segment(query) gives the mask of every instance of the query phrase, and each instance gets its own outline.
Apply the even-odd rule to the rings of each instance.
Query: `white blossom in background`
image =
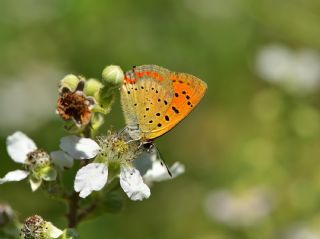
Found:
[[[274,199],[273,194],[269,191],[262,188],[255,188],[242,192],[240,194],[236,194],[229,190],[221,190],[212,192],[206,197],[204,205],[204,209],[207,215],[212,219],[220,223],[222,223],[232,227],[248,227],[253,226],[257,224],[264,219],[273,211],[274,207]]]
[[[303,225],[296,225],[294,226],[293,226],[285,232],[284,237],[284,239],[320,239],[320,230],[317,228],[307,227],[309,226]]]
[[[279,44],[273,44],[264,47],[257,52],[256,63],[255,65],[257,74],[263,79],[269,82],[280,86],[291,92],[301,94],[315,92],[320,86],[320,54],[318,51],[310,49],[304,49],[294,50]]]
[[[75,191],[78,192],[80,197],[84,198],[91,194],[92,192],[101,190],[108,182],[108,164],[104,163],[92,162],[81,168],[77,173],[75,178],[74,187]],[[129,164],[120,164],[120,185],[124,191],[131,200],[142,200],[149,197],[151,193],[149,187],[144,183],[139,171]],[[60,148],[64,150],[70,156],[75,159],[91,159],[95,157],[99,154],[101,148],[95,141],[89,138],[82,138],[75,136],[68,136],[61,139],[60,144]]]

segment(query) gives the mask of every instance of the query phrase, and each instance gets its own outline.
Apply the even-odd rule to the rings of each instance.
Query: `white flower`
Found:
[[[97,155],[100,150],[100,146],[93,140],[89,138],[82,138],[75,136],[66,136],[61,139],[60,143],[60,147],[63,151],[68,153],[72,158],[77,159],[89,159],[93,158]]]
[[[13,160],[14,161],[18,163],[25,163],[27,158],[27,155],[37,149],[37,147],[33,140],[31,139],[23,133],[19,131],[18,131],[13,134],[7,137],[6,144],[7,142],[7,149],[8,153]]]
[[[307,93],[315,91],[316,89],[320,87],[320,53],[311,49],[303,49],[295,51],[285,46],[277,44],[272,44],[261,49],[257,55],[256,68],[257,73],[265,80],[278,85],[282,86],[286,89],[295,93]]]
[[[83,198],[87,197],[89,195],[94,191],[99,191],[107,184],[108,180],[108,163],[90,163],[80,169],[77,173],[75,178],[74,189],[75,191],[80,193],[79,196]],[[132,167],[125,164],[120,164],[120,184],[122,188],[131,200],[141,200],[150,197],[150,190],[146,184],[144,183],[139,171]],[[90,159],[96,157],[100,151],[100,146],[96,142],[91,139],[87,138],[81,138],[74,136],[67,136],[69,137],[64,137],[61,141],[60,147],[70,155],[74,158],[79,159]]]
[[[130,199],[135,201],[138,200],[142,200],[150,197],[151,192],[150,191],[149,187],[144,183],[139,171],[137,169],[133,168],[125,167],[121,167],[120,176],[120,184],[125,193],[127,194]]]
[[[159,182],[172,179],[177,177],[185,172],[185,166],[179,162],[175,162],[169,169],[171,176],[170,175],[166,166],[162,160],[157,159],[157,153],[156,149],[155,149],[148,152],[143,152],[135,161],[135,165],[139,170],[143,176],[144,181],[148,184],[152,184],[154,182]]]
[[[55,239],[60,237],[63,233],[63,231],[58,228],[51,223],[52,222],[48,222],[46,223],[48,230],[47,228],[48,232],[48,233],[50,237]]]
[[[14,170],[16,171],[11,171],[6,174],[3,178],[0,178],[0,184],[2,184],[6,182],[16,181],[20,181],[28,177],[29,173],[29,172],[22,170]]]
[[[7,145],[7,149],[8,153],[12,159],[14,161],[18,163],[25,164],[27,159],[27,155],[37,149],[37,148],[34,142],[27,136],[23,133],[19,131],[18,131],[13,134],[7,137],[6,143]],[[9,172],[2,178],[0,178],[0,184],[2,184],[8,182],[16,181],[20,181],[28,177],[29,173],[28,171],[22,170],[15,170],[10,172]]]
[[[185,166],[179,162],[175,162],[169,169],[171,176],[169,174],[167,169],[164,164],[164,163],[159,160],[155,160],[152,165],[152,168],[147,171],[145,175],[143,175],[144,180],[149,183],[156,182],[158,182],[172,179],[176,177],[185,172]]]
[[[98,191],[102,189],[105,185],[107,183],[108,173],[108,169],[106,165],[102,163],[91,163],[81,168],[77,173],[75,179],[74,188],[76,192],[80,192],[79,196],[83,198],[87,197],[90,194],[94,191]]]
[[[43,180],[48,181],[52,181],[56,179],[56,171],[52,167],[50,163],[49,155],[45,151],[37,149],[37,147],[33,140],[20,131],[18,131],[13,134],[7,137],[6,144],[7,142],[7,150],[9,154],[13,161],[23,164],[27,166],[29,171],[21,170],[16,170],[9,172],[2,178],[0,178],[0,184],[8,182],[17,181],[21,181],[29,176],[29,181],[31,185],[32,191],[37,190],[40,186]]]
[[[89,195],[94,191],[98,191],[102,189],[107,183],[108,179],[108,168],[106,164],[102,163],[90,163],[79,170],[76,175],[75,181],[74,188],[76,192],[80,192],[79,196],[83,198],[87,197]],[[146,184],[144,183],[139,171],[134,168],[122,166],[120,172],[120,184],[122,188],[131,200],[142,200],[150,196],[150,190]]]
[[[63,150],[54,151],[50,153],[50,158],[51,156],[52,161],[60,170],[66,168],[72,168],[75,158],[80,160],[85,159],[89,159],[93,158],[97,155],[100,150],[100,146],[93,140],[89,138],[83,138],[75,136],[67,136],[60,139],[60,148]]]

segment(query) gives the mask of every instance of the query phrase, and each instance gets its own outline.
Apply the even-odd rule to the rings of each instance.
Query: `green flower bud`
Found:
[[[76,88],[79,82],[80,81],[78,77],[72,74],[70,74],[66,76],[60,81],[60,88],[68,87],[67,88],[71,90],[69,91],[74,91]]]
[[[85,85],[84,92],[86,96],[92,96],[96,98],[97,98],[98,95],[100,91],[103,87],[103,85],[100,81],[91,78],[87,80]]]
[[[105,67],[102,73],[102,78],[103,82],[107,88],[114,88],[119,87],[123,84],[124,78],[124,74],[122,70],[119,66],[114,65],[110,65],[110,66]]]
[[[113,104],[114,100],[113,90],[120,87],[123,83],[124,79],[124,74],[120,67],[115,65],[106,66],[102,73],[102,83],[103,87],[101,88],[100,89],[99,94],[96,94],[95,96],[98,102],[94,109],[95,112],[99,112],[104,114],[108,114],[110,112],[112,104]]]

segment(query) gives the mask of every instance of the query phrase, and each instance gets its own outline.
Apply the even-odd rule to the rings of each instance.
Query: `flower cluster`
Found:
[[[59,95],[56,112],[66,123],[64,128],[68,131],[68,135],[60,139],[59,150],[49,152],[38,147],[34,141],[22,132],[18,131],[8,136],[6,141],[7,151],[13,161],[22,165],[21,169],[8,172],[4,177],[0,178],[0,184],[28,179],[33,192],[41,188],[65,201],[70,206],[67,216],[70,228],[74,227],[85,217],[110,195],[114,191],[122,188],[126,196],[134,201],[146,199],[151,196],[150,187],[153,183],[174,178],[184,172],[184,166],[179,163],[175,163],[169,169],[160,157],[158,151],[153,143],[148,142],[148,148],[145,143],[139,140],[132,140],[126,130],[115,132],[108,131],[107,134],[99,134],[98,130],[104,121],[104,115],[108,114],[114,101],[114,90],[119,88],[123,82],[124,75],[119,66],[108,66],[103,70],[102,80],[92,79],[87,79],[81,76],[68,75],[61,80],[59,88]],[[45,221],[39,216],[32,216],[26,220],[21,233],[22,238],[56,238],[65,235],[61,238],[77,238],[69,235],[71,230],[64,232]],[[63,172],[75,166],[79,167],[74,178],[74,192],[70,191],[63,185]],[[97,191],[102,191],[94,194],[94,200],[87,200],[83,203],[79,203],[80,198],[85,198]]]
[[[150,197],[150,189],[144,181],[140,171],[142,171],[146,182],[161,181],[171,178],[163,164],[159,167],[161,161],[154,158],[154,152],[142,152],[136,142],[127,142],[118,134],[109,132],[106,136],[102,136],[98,138],[97,142],[89,138],[82,138],[75,136],[68,136],[61,139],[60,147],[69,155],[75,159],[93,159],[90,163],[81,168],[76,174],[74,187],[75,191],[80,193],[79,196],[85,198],[94,191],[100,191],[106,185],[119,178],[121,187],[131,200],[141,200]],[[181,164],[175,164],[172,168],[173,178],[184,172],[184,168]],[[138,166],[137,161],[149,161],[152,163],[147,170],[143,170],[143,168]]]

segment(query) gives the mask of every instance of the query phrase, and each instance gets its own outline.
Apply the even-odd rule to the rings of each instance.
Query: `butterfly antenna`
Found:
[[[172,174],[168,166],[164,161],[162,156],[159,150],[155,147],[155,148],[157,152],[157,159],[158,157],[160,161],[162,166],[165,166],[169,175],[170,175],[171,178],[172,176]]]

